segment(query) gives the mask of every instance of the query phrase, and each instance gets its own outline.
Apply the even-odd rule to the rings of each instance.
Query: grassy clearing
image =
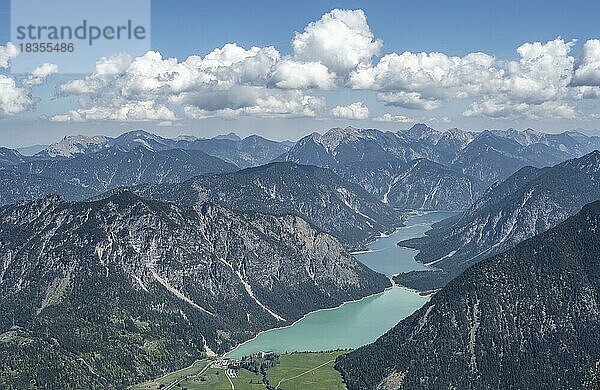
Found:
[[[333,367],[336,358],[349,351],[335,351],[333,352],[305,353],[294,353],[280,356],[278,365],[269,369],[267,376],[270,384],[280,390],[346,390],[340,375]],[[163,377],[139,385],[131,386],[132,390],[156,390],[167,387],[178,381],[176,385],[168,388],[174,390],[230,390],[232,387],[223,369],[214,367],[204,368],[212,361],[208,360],[203,360],[194,363],[191,367],[171,373]],[[266,386],[262,382],[262,376],[244,369],[237,369],[235,377],[231,378],[236,390],[265,390]]]
[[[237,370],[237,378],[232,379],[236,390],[263,390],[266,388],[262,381],[262,376],[249,371],[244,369]]]
[[[174,387],[174,390],[188,389],[189,390],[231,390],[231,385],[223,369],[210,368],[199,377],[197,375],[184,380]]]
[[[149,381],[142,384],[135,385],[130,388],[133,390],[155,390],[159,389],[161,385],[165,387],[184,377],[197,374],[203,370],[210,362],[209,360],[200,360],[195,362],[194,362],[192,366],[185,368],[181,370],[170,373],[160,378]]]
[[[269,382],[275,387],[281,390],[325,389],[330,390],[345,389],[341,376],[333,367],[336,358],[348,351],[335,351],[330,353],[326,352],[320,353],[296,353],[280,356],[280,361],[278,365],[269,370],[268,375]]]

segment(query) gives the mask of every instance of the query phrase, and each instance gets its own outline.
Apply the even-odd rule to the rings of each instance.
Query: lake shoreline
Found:
[[[222,357],[236,359],[259,350],[268,351],[319,351],[323,348],[354,348],[357,342],[362,342],[369,338],[368,343],[373,341],[403,318],[413,312],[417,306],[424,304],[431,297],[432,293],[424,293],[418,290],[397,284],[393,280],[393,275],[406,269],[410,270],[424,265],[413,259],[417,252],[396,252],[394,248],[398,248],[397,243],[401,238],[396,234],[407,228],[404,234],[416,237],[424,235],[424,231],[430,230],[433,224],[447,217],[445,211],[411,212],[404,225],[385,235],[375,238],[366,250],[359,250],[350,253],[360,262],[370,268],[387,276],[392,285],[382,291],[359,298],[343,302],[336,306],[314,310],[305,314],[293,323],[260,331],[252,337],[223,354]],[[331,316],[348,316],[350,322],[344,329],[348,333],[359,331],[361,335],[357,339],[351,336],[332,333]],[[394,313],[393,321],[387,313],[383,314],[381,325],[372,332],[364,334],[365,318],[364,309],[375,317],[382,310]],[[377,264],[364,257],[388,250],[384,255],[373,255],[375,259],[384,256],[381,263]],[[399,270],[381,268],[382,263],[393,264],[398,259]],[[302,332],[316,331],[319,336],[311,337],[306,332],[307,341],[302,341]],[[360,317],[352,316],[357,310],[361,311]],[[374,300],[363,305],[359,303],[370,299]],[[340,314],[326,314],[340,310]],[[346,306],[358,303],[358,306]],[[285,331],[293,327],[295,330]],[[330,333],[333,338],[327,338]],[[321,333],[319,326],[323,326]],[[323,347],[318,347],[320,342]]]
[[[272,328],[262,331],[258,333],[252,338],[245,341],[241,343],[231,350],[220,356],[226,359],[228,354],[235,352],[238,348],[245,344],[255,340],[260,336],[267,333],[292,327],[309,316],[316,313],[328,311],[336,310],[346,305],[359,302],[379,295],[383,295],[385,292],[395,288],[399,288],[420,295],[418,291],[404,286],[397,285],[391,279],[392,286],[385,288],[383,291],[352,300],[343,302],[337,306],[333,307],[319,309],[309,312],[305,314],[300,318],[296,320],[292,323],[288,325],[277,327]],[[308,352],[317,352],[315,351],[305,351]]]

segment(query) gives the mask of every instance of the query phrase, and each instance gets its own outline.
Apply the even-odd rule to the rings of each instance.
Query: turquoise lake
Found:
[[[429,298],[402,287],[392,287],[379,294],[344,304],[336,308],[314,311],[288,327],[272,329],[261,333],[254,339],[248,341],[227,354],[226,357],[237,358],[261,351],[272,351],[280,353],[299,351],[322,351],[343,348],[356,348],[374,341],[402,320],[424,305]],[[413,215],[408,218],[406,226],[398,229],[391,235],[380,238],[369,245],[369,252],[353,254],[357,259],[372,269],[389,276],[402,272],[428,269],[424,265],[413,260],[417,251],[396,246],[398,241],[423,235],[433,224],[454,214],[447,212],[428,212],[423,214]]]

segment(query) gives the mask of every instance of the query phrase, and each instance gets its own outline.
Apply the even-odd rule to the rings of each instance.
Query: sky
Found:
[[[308,1],[296,2],[268,1],[151,1],[149,50],[133,52],[109,52],[123,49],[110,46],[78,74],[64,73],[64,66],[47,63],[23,74],[12,74],[9,67],[25,57],[11,49],[11,0],[0,0],[0,145],[12,147],[49,143],[71,134],[98,134],[113,135],[139,128],[168,136],[187,134],[203,137],[234,131],[243,136],[256,133],[274,139],[296,139],[313,132],[341,126],[370,127],[396,131],[421,121],[441,130],[457,127],[467,130],[529,128],[552,133],[579,128],[596,135],[600,126],[600,33],[597,22],[600,2],[574,0],[569,2],[527,1],[440,1],[418,2],[392,1]],[[104,2],[108,17],[132,13],[116,2]],[[76,20],[81,16],[71,7],[56,7],[58,14]],[[51,18],[39,8],[30,5],[24,17]]]

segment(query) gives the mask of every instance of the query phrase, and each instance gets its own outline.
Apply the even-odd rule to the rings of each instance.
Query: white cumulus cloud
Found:
[[[383,115],[373,118],[374,121],[379,122],[394,122],[405,123],[414,122],[415,120],[409,117],[402,115],[395,115],[388,113],[384,113]]]
[[[353,70],[360,65],[369,65],[372,57],[379,54],[383,44],[381,40],[375,39],[367,22],[366,16],[362,10],[345,10],[335,9],[322,16],[320,20],[308,24],[302,33],[297,33],[292,42],[294,59],[311,62],[320,62],[333,72],[344,74]]]
[[[24,80],[24,85],[31,86],[40,85],[50,76],[57,73],[59,70],[56,64],[45,63],[40,66],[34,69],[30,75]]]
[[[570,54],[575,42],[559,38],[546,42],[525,43],[516,49],[520,58],[516,61],[503,61],[484,53],[470,53],[461,57],[447,55],[443,53],[414,53],[410,52],[387,54],[374,66],[360,68],[350,74],[349,86],[355,89],[376,90],[377,98],[386,105],[423,110],[433,110],[452,100],[471,100],[463,114],[467,116],[485,116],[495,118],[514,118],[518,117],[539,118],[546,114],[552,117],[572,118],[577,113],[570,100],[576,96],[570,86],[573,77],[575,60]],[[589,69],[594,67],[594,44],[586,44]],[[592,96],[593,91],[587,90],[587,97]],[[579,91],[579,95],[583,95],[585,91]]]
[[[47,77],[57,72],[59,68],[54,64],[45,63],[32,71],[32,73],[28,74],[20,84],[12,77],[4,74],[0,74],[0,117],[3,117],[17,114],[33,107],[38,100],[31,95],[31,87],[42,84]],[[4,69],[9,67],[11,62],[18,54],[18,49],[10,42],[4,46],[0,45],[0,69]]]
[[[0,69],[8,67],[12,59],[14,59],[18,54],[18,48],[13,44],[9,42],[4,46],[0,45]]]
[[[487,99],[480,102],[474,102],[465,110],[464,115],[468,117],[473,116],[486,116],[491,118],[510,119],[522,118],[535,119],[553,118],[558,119],[574,119],[577,115],[577,111],[572,104],[555,101],[548,101],[537,104],[530,104],[523,102],[511,102],[501,101],[494,99]]]
[[[259,87],[245,87],[244,90],[240,89],[234,94],[208,95],[207,100],[188,102],[184,107],[185,115],[190,118],[199,119],[214,117],[223,117],[227,118],[243,116],[268,117],[315,117],[325,106],[324,98],[306,95],[298,91],[268,91]],[[214,98],[212,104],[207,104],[210,97]]]
[[[272,78],[273,83],[277,88],[296,89],[306,89],[310,88],[325,89],[332,89],[335,84],[335,75],[330,72],[326,66],[318,62],[312,62],[302,63],[289,60],[285,60],[278,63]]]
[[[110,85],[112,82],[128,68],[132,60],[130,55],[126,53],[121,53],[108,58],[103,57],[96,62],[95,70],[83,79],[77,79],[66,83],[60,86],[59,90],[63,93],[76,95],[92,93]]]
[[[336,118],[351,119],[358,120],[363,119],[367,119],[369,116],[369,109],[365,106],[363,102],[355,102],[345,106],[337,106],[331,109],[330,112],[331,115]]]
[[[394,92],[381,92],[377,94],[378,100],[385,103],[388,106],[394,106],[412,109],[433,110],[441,106],[441,100],[435,97],[427,96],[420,92],[414,92],[396,91]]]
[[[65,114],[60,114],[50,117],[50,121],[61,122],[65,122],[69,121],[76,122],[81,122],[91,120],[139,121],[169,121],[177,119],[174,113],[168,108],[163,105],[159,105],[152,101],[138,101],[134,102],[125,102],[118,106],[95,106],[87,108],[81,108],[77,110],[72,110]]]
[[[575,72],[574,79],[574,84],[580,86],[600,86],[600,39],[593,39],[586,42],[583,47],[582,59],[581,63]]]
[[[0,75],[0,116],[13,115],[23,111],[33,105],[33,101],[27,88],[20,87],[13,78],[4,75]]]
[[[577,114],[572,102],[569,101],[571,94],[569,87],[573,76],[575,59],[569,54],[576,41],[565,41],[560,38],[544,43],[537,42],[523,44],[517,50],[521,58],[517,61],[509,61],[504,64],[505,69],[500,78],[491,80],[481,91],[482,98],[470,104],[463,114],[467,116],[483,116],[508,119],[521,118],[537,119],[542,118],[574,118]]]
[[[283,55],[273,46],[244,48],[235,43],[229,43],[203,56],[193,55],[181,61],[152,50],[137,58],[122,54],[99,60],[94,71],[84,78],[67,82],[58,89],[61,94],[78,96],[80,105],[71,112],[55,116],[55,120],[89,120],[93,118],[171,121],[184,116],[195,118],[248,116],[315,117],[325,110],[325,98],[317,96],[319,90],[346,89],[372,91],[383,105],[418,110],[436,110],[448,103],[462,104],[462,115],[495,118],[576,118],[581,114],[577,103],[583,99],[600,99],[600,39],[591,39],[584,43],[581,59],[577,62],[571,53],[576,41],[559,38],[545,42],[524,43],[516,49],[517,60],[506,60],[479,51],[456,57],[442,52],[418,52],[388,53],[379,58],[383,45],[382,40],[375,37],[362,10],[333,9],[293,36],[290,55]],[[341,118],[362,119],[369,117],[368,108],[360,101],[347,106],[338,106],[329,111],[330,115]],[[0,68],[14,56],[15,47],[0,48]],[[31,84],[38,82],[36,76],[31,76]],[[376,118],[383,120],[389,118],[384,115]]]
[[[316,116],[324,105],[324,98],[304,94],[303,90],[311,88],[325,89],[334,87],[333,75],[320,63],[302,63],[282,58],[279,52],[272,47],[245,49],[235,44],[227,44],[203,56],[191,56],[181,62],[174,58],[165,58],[158,52],[152,51],[133,59],[123,54],[99,60],[94,71],[83,79],[70,81],[59,88],[62,93],[81,96],[80,107],[66,114],[55,115],[52,120],[92,120],[96,119],[113,120],[175,120],[182,115],[193,118],[228,117],[243,115],[266,116]]]

